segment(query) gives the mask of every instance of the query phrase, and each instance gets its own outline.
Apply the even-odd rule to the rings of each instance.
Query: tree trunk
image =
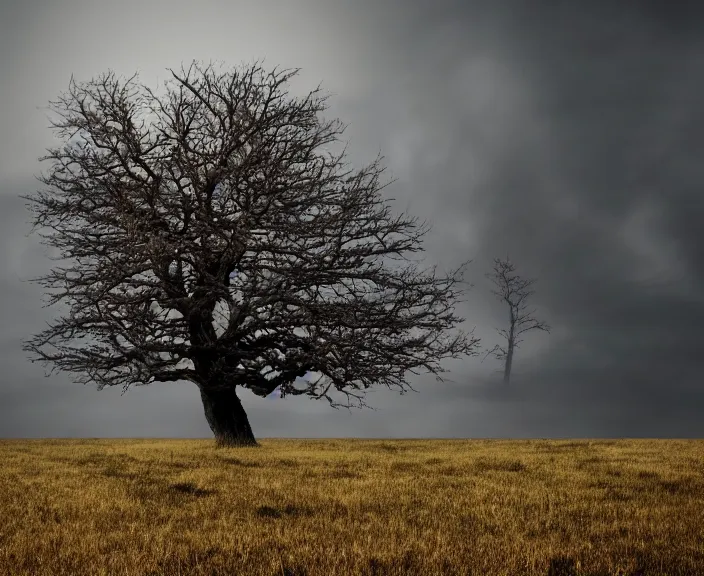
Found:
[[[215,436],[216,446],[254,446],[258,445],[251,429],[247,415],[236,393],[236,386],[222,390],[212,390],[204,387],[200,389],[205,415],[209,425]]]
[[[508,386],[510,379],[510,375],[512,366],[512,362],[515,345],[515,315],[511,307],[510,314],[510,328],[505,365],[504,376],[504,384]]]
[[[504,375],[504,384],[509,384],[512,364],[513,352],[513,346],[509,344],[508,352],[506,357]]]

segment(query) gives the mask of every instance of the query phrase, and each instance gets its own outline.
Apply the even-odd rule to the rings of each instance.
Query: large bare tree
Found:
[[[404,377],[421,369],[442,377],[441,359],[476,354],[478,340],[456,326],[464,320],[455,314],[455,303],[469,287],[462,279],[464,264],[446,276],[424,269],[411,256],[422,251],[422,239],[429,228],[414,217],[394,216],[381,193],[381,156],[360,171],[348,167],[344,151],[331,152],[345,127],[319,116],[327,108],[318,88],[302,99],[291,96],[285,87],[297,70],[264,70],[259,63],[231,69],[195,63],[172,71],[161,95],[138,83],[137,76],[121,80],[111,72],[78,84],[72,77],[69,88],[51,107],[58,117],[51,122],[62,144],[41,159],[52,163],[49,171],[38,179],[46,186],[26,200],[45,244],[59,250],[61,259],[72,264],[34,280],[50,290],[49,305],[65,301],[70,312],[24,344],[32,358],[101,388],[186,380],[199,386],[205,415],[219,445],[257,445],[235,388],[246,388],[265,397],[278,387],[282,395],[302,394],[348,407],[352,396],[362,408],[363,390],[380,383],[403,391],[410,387]],[[328,394],[331,389],[346,393],[347,404],[339,404]]]
[[[492,354],[499,360],[504,360],[504,384],[509,383],[515,349],[522,340],[521,335],[531,330],[541,330],[550,333],[550,327],[545,322],[537,320],[534,316],[536,310],[528,310],[527,300],[534,292],[531,287],[536,283],[536,279],[523,279],[516,272],[515,266],[508,257],[504,259],[496,258],[491,272],[486,275],[496,287],[491,292],[507,305],[509,310],[509,328],[497,330],[506,341],[506,346],[497,345],[486,353],[485,357]]]

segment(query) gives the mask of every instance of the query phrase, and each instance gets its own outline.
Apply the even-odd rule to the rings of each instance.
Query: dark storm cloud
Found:
[[[428,208],[444,232],[435,249],[449,260],[475,255],[476,299],[488,285],[481,277],[492,257],[510,254],[525,275],[539,277],[534,301],[541,315],[554,325],[553,336],[532,335],[517,356],[514,392],[497,392],[495,380],[472,389],[473,398],[539,402],[551,412],[543,428],[559,427],[560,414],[567,412],[564,425],[575,420],[574,408],[605,433],[702,435],[696,407],[703,405],[699,331],[704,319],[702,167],[702,71],[701,14],[678,6],[668,13],[659,3],[589,3],[545,3],[539,12],[535,3],[514,4],[515,9],[477,15],[471,11],[410,46],[406,58],[419,72],[406,105],[422,118],[417,152],[408,163],[404,181],[419,189],[412,199]],[[469,29],[479,21],[491,32],[482,39],[470,34],[461,44],[466,49],[443,61],[441,37],[452,38],[454,29]],[[475,302],[466,308],[468,317],[488,321]],[[506,312],[488,300],[498,326]],[[455,388],[459,398],[467,392],[461,385]],[[468,232],[459,232],[463,218]],[[481,333],[491,341],[491,330]]]
[[[702,200],[704,125],[700,103],[704,97],[703,50],[699,29],[687,24],[701,19],[700,13],[665,17],[659,10],[624,10],[625,4],[586,3],[579,9],[568,3],[536,19],[534,26],[515,26],[513,36],[536,91],[534,112],[550,136],[550,161],[536,170],[530,151],[520,146],[506,154],[502,170],[493,171],[480,202],[483,216],[481,250],[499,255],[509,252],[524,270],[540,272],[535,302],[565,334],[551,341],[538,366],[524,374],[522,385],[530,398],[539,394],[559,405],[596,403],[594,421],[602,419],[605,430],[617,411],[621,430],[631,430],[631,434],[702,434],[696,407],[704,406],[700,334],[704,313],[704,205]]]
[[[503,391],[495,362],[449,362],[451,382],[441,384],[426,376],[410,380],[418,395],[376,390],[366,399],[378,411],[337,411],[308,399],[263,400],[242,392],[255,432],[263,436],[702,436],[701,327],[704,323],[704,212],[702,197],[704,137],[703,16],[694,3],[624,2],[508,2],[262,3],[262,9],[233,10],[213,3],[193,11],[184,3],[172,3],[168,18],[156,2],[144,8],[125,3],[123,8],[67,2],[63,8],[22,3],[3,8],[2,53],[14,55],[2,64],[0,166],[1,269],[0,354],[5,373],[0,393],[0,435],[208,436],[196,388],[184,383],[136,388],[124,395],[73,384],[64,374],[44,380],[41,368],[26,363],[19,340],[40,329],[52,313],[41,308],[39,288],[19,281],[46,271],[49,264],[35,238],[25,239],[27,215],[15,195],[35,189],[36,158],[51,141],[43,112],[36,109],[65,88],[71,73],[85,79],[112,66],[125,74],[140,69],[146,84],[165,77],[164,68],[192,59],[222,59],[232,64],[266,55],[267,63],[304,68],[298,88],[309,89],[320,81],[333,94],[330,113],[349,123],[350,159],[357,165],[371,160],[380,149],[396,182],[388,191],[398,206],[431,221],[436,228],[428,238],[428,261],[446,269],[474,257],[467,276],[475,285],[461,311],[490,348],[497,340],[493,327],[501,327],[507,312],[494,300],[484,277],[494,257],[509,254],[525,276],[539,278],[533,300],[538,315],[553,325],[553,334],[529,333],[516,357],[511,390]],[[104,43],[99,23],[108,19],[117,27],[131,25],[133,34]],[[236,15],[249,26],[224,25]]]

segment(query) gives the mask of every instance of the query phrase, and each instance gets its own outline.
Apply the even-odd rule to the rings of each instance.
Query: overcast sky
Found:
[[[303,68],[291,90],[300,95],[318,85],[332,94],[329,116],[346,121],[351,162],[359,167],[382,152],[396,183],[387,190],[399,206],[435,225],[426,245],[428,259],[446,270],[474,257],[467,276],[475,285],[461,311],[488,349],[497,343],[508,312],[492,297],[485,275],[493,258],[509,254],[524,276],[538,278],[533,302],[539,317],[551,324],[553,333],[531,332],[517,352],[510,391],[504,391],[497,361],[449,361],[451,382],[437,383],[432,376],[409,379],[418,392],[400,395],[385,388],[368,393],[366,402],[378,410],[338,410],[305,397],[262,399],[245,390],[240,393],[256,437],[704,437],[704,189],[704,20],[684,3],[648,1],[409,1],[146,1],[3,1],[0,14],[0,437],[211,437],[196,386],[189,383],[161,383],[122,391],[75,384],[64,374],[44,378],[44,367],[28,362],[20,342],[43,328],[56,312],[42,307],[41,288],[25,280],[50,270],[45,250],[29,232],[29,215],[19,197],[40,187],[34,178],[45,167],[37,159],[53,141],[45,107],[75,78],[83,81],[110,69],[127,76],[139,70],[142,83],[152,86],[168,77],[166,69],[194,60],[222,60],[231,66],[265,57],[265,65]]]

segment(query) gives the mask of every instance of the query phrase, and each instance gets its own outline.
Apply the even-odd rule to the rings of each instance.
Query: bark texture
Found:
[[[206,419],[215,437],[217,446],[258,446],[246,413],[239,398],[236,393],[236,386],[226,389],[211,390],[201,386],[200,390]]]

